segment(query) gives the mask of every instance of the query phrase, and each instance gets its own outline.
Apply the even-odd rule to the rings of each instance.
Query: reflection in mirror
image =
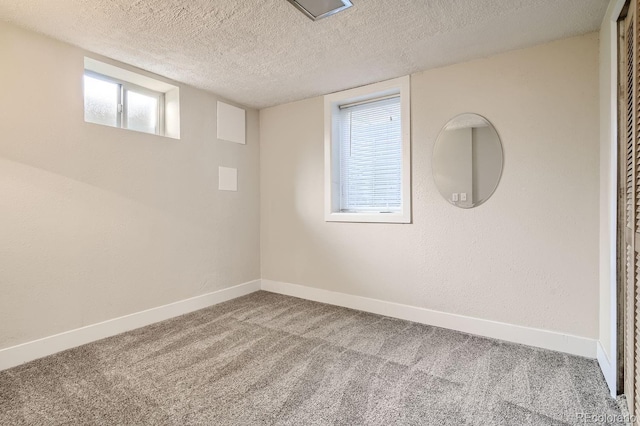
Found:
[[[461,114],[449,121],[440,132],[435,144],[433,158],[433,173],[435,182],[442,196],[453,205],[463,208],[471,208],[479,205],[486,201],[494,192],[499,182],[503,166],[503,155],[501,141],[495,129],[489,121],[477,114]]]

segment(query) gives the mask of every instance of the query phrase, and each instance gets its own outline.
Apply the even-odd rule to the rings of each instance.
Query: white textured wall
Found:
[[[0,102],[0,349],[5,347],[220,289],[259,278],[259,179],[258,112],[247,110],[247,145],[216,141],[216,96],[181,84],[181,141],[85,123],[83,119],[82,75],[84,51],[0,22],[0,81],[4,82]],[[217,175],[219,165],[239,168],[239,192],[218,192]]]
[[[598,88],[598,34],[590,34],[458,65],[423,72],[412,76],[412,122],[413,224],[377,224],[329,223],[323,221],[323,101],[320,97],[260,110],[261,160],[261,248],[262,278],[304,285],[444,311],[593,338],[598,336],[598,207],[599,203]],[[451,118],[463,112],[476,112],[488,118],[495,126],[504,144],[505,166],[499,187],[487,203],[470,210],[455,208],[440,197],[431,175],[431,153],[440,128]]]

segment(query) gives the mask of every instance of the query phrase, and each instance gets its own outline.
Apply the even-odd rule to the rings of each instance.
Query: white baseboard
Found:
[[[597,340],[588,338],[539,329],[442,312],[429,309],[406,305],[336,292],[315,288],[263,279],[261,289],[267,291],[349,308],[449,329],[491,338],[592,358],[596,357]]]
[[[250,282],[150,309],[72,330],[0,350],[0,371],[36,359],[65,350],[164,320],[195,311],[245,295],[260,290],[261,283],[259,279]]]
[[[609,386],[615,390],[615,371],[598,342],[592,339],[545,330],[459,315],[374,299],[293,284],[267,280],[256,280],[250,282],[106,321],[65,332],[0,350],[0,371],[30,361],[68,349],[161,321],[201,309],[239,297],[259,290],[263,290],[401,319],[455,330],[481,336],[558,351],[591,358],[597,358]]]
[[[615,363],[612,363],[606,353],[600,341],[597,341],[597,353],[596,357],[605,379],[609,389],[612,397],[615,398],[617,395],[617,386],[616,382],[617,374],[616,367]]]

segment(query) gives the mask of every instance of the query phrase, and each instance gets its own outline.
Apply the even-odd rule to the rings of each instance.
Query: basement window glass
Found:
[[[86,122],[115,127],[164,136],[179,138],[179,96],[177,87],[152,78],[85,57],[85,68],[83,81],[84,87],[84,117]]]
[[[325,220],[330,221],[373,222],[387,222],[406,223],[410,222],[409,105],[409,81],[407,77],[325,96],[325,137],[326,204]]]

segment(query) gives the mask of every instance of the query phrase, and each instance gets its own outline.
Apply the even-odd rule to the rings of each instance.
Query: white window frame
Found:
[[[111,77],[89,70],[85,70],[84,75],[88,77],[105,81],[119,86],[118,107],[118,112],[117,127],[129,130],[139,131],[128,127],[127,116],[127,100],[128,92],[130,91],[157,99],[156,122],[156,127],[154,132],[141,132],[151,134],[164,136],[164,93],[156,91],[122,80]]]
[[[411,187],[410,92],[410,75],[327,95],[324,98],[324,122],[325,172],[325,221],[330,222],[401,223],[411,223]],[[371,101],[394,95],[400,95],[402,146],[401,198],[401,208],[399,212],[340,212],[340,142],[338,120],[340,106],[354,103]]]
[[[125,110],[126,106],[126,94],[128,89],[141,94],[158,97],[158,116],[156,133],[140,132],[147,134],[167,137],[180,140],[180,91],[178,86],[169,83],[159,76],[151,76],[146,71],[134,72],[128,69],[129,67],[123,64],[118,66],[85,56],[83,79],[85,75],[118,84],[121,88],[119,98],[119,114],[117,127],[85,120],[86,123],[108,126],[138,132],[138,131],[127,127]]]

